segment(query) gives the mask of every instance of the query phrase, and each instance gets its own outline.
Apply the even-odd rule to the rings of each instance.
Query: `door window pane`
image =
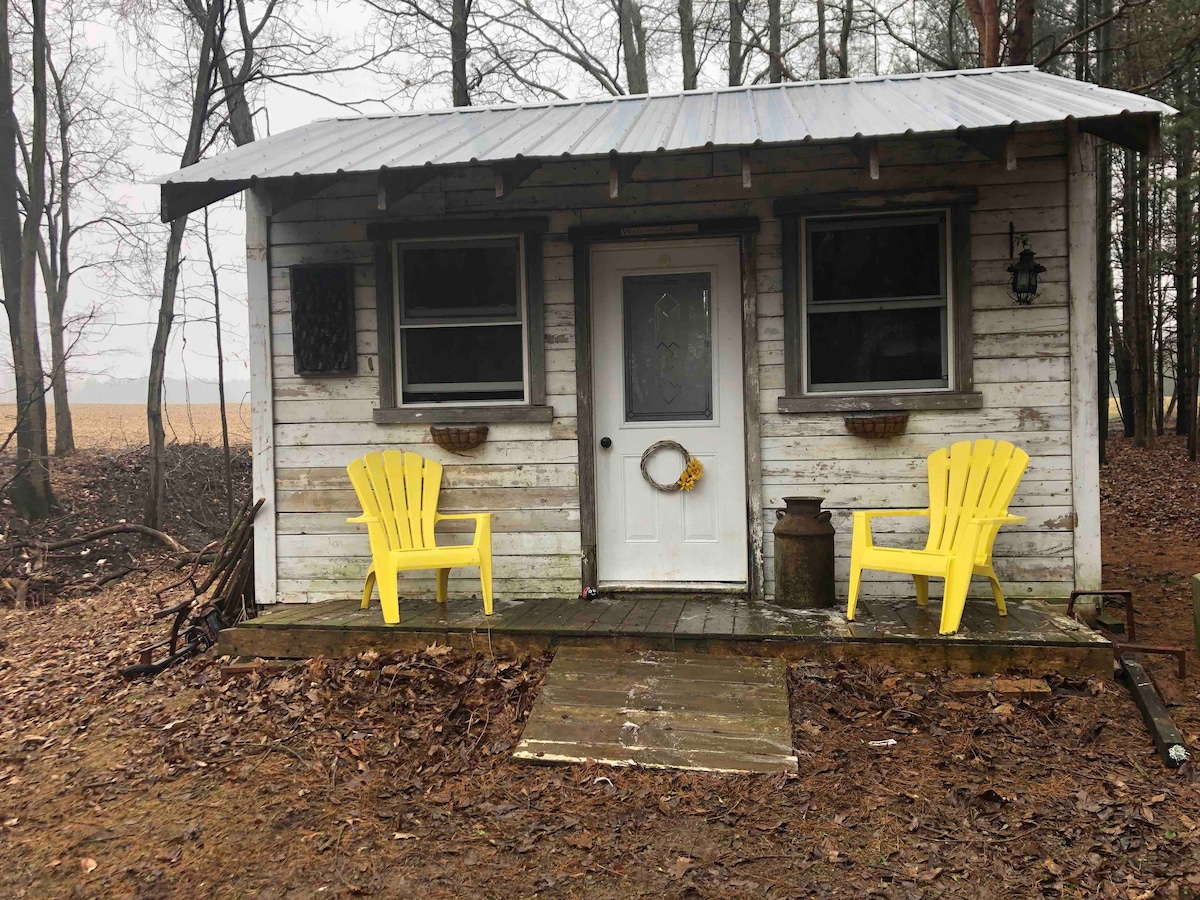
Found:
[[[712,390],[711,281],[708,272],[666,275],[628,276],[623,278],[625,399],[626,421],[712,420],[713,416]]]

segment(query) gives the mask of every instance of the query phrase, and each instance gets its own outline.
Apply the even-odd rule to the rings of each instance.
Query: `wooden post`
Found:
[[[742,318],[743,396],[746,490],[748,530],[748,600],[759,601],[764,598],[764,538],[761,449],[760,387],[757,322],[757,277],[756,254],[757,235],[753,232],[742,232],[739,241],[741,272]]]
[[[275,479],[273,416],[273,384],[270,303],[270,220],[268,214],[270,199],[265,187],[260,186],[246,190],[247,301],[249,325],[249,357],[251,377],[252,471],[252,490],[255,498],[264,502],[254,521],[255,594],[258,604],[275,603],[277,596]]]
[[[573,245],[573,272],[575,307],[578,467],[581,544],[581,577],[583,587],[595,586],[597,582],[597,543],[593,385],[590,298],[590,242],[580,237]]]
[[[1096,248],[1097,211],[1095,138],[1072,130],[1069,135],[1068,158],[1068,226],[1069,332],[1071,358],[1071,434],[1074,577],[1076,590],[1095,590],[1101,586],[1100,510],[1097,377],[1097,321],[1095,306],[1098,301]]]

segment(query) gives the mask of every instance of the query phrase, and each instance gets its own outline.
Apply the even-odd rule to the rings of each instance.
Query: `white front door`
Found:
[[[598,577],[601,584],[639,586],[706,583],[746,584],[748,563],[742,380],[740,262],[736,240],[695,240],[594,248],[591,257],[597,499]],[[664,493],[651,486],[640,472],[643,451],[659,440],[675,440],[704,465],[703,475],[693,490]],[[665,449],[650,459],[647,472],[662,485],[674,482],[684,466],[681,457]]]

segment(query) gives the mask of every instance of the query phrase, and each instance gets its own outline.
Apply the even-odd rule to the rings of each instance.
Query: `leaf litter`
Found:
[[[724,776],[588,766],[540,767],[510,761],[549,658],[504,659],[434,645],[421,652],[313,660],[224,680],[217,659],[197,658],[149,683],[125,684],[114,673],[150,632],[153,589],[175,575],[170,568],[132,575],[95,594],[34,609],[0,609],[0,853],[0,895],[7,897],[528,897],[1038,897],[1185,898],[1200,890],[1200,797],[1190,764],[1173,773],[1161,767],[1129,697],[1112,682],[1050,678],[1051,694],[1025,699],[953,693],[949,676],[826,663],[798,663],[788,673],[800,777]],[[1126,534],[1111,564],[1153,574],[1155,561],[1127,549],[1143,546]],[[1195,677],[1189,677],[1180,723],[1195,722]],[[1183,586],[1163,577],[1163,604]],[[1157,541],[1183,541],[1184,530]]]

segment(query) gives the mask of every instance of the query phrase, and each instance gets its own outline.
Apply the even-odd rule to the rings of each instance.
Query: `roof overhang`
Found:
[[[1141,153],[1156,153],[1162,116],[1176,111],[1152,99],[1050,75],[1025,67],[825,81],[504,107],[459,109],[318,121],[223,153],[161,179],[161,218],[167,222],[258,184],[267,185],[274,212],[312,196],[348,176],[376,175],[378,182],[378,209],[383,212],[442,171],[470,166],[491,166],[498,200],[508,195],[541,166],[558,162],[608,159],[610,167],[610,198],[617,198],[643,156],[739,151],[744,185],[750,186],[750,149],[815,144],[849,146],[873,180],[879,178],[879,141],[942,137],[956,139],[1011,169],[1017,165],[1013,140],[1018,128],[1064,127],[1088,133]]]

